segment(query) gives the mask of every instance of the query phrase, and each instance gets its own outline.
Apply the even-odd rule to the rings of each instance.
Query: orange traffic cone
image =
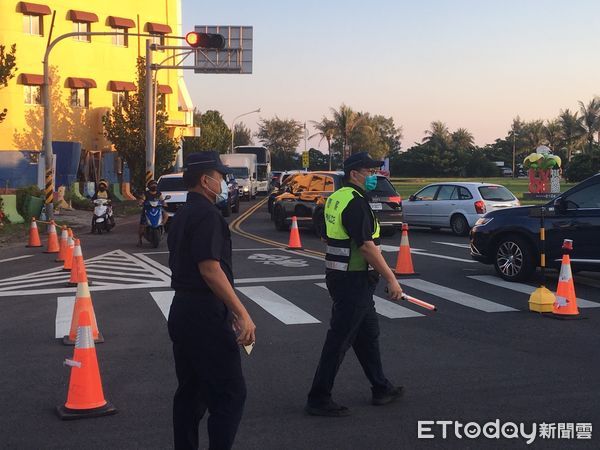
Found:
[[[565,239],[563,243],[563,254],[561,267],[556,294],[556,300],[553,306],[553,313],[555,317],[564,318],[576,318],[579,314],[576,297],[570,262],[570,258],[569,254],[573,247],[573,240]]]
[[[68,245],[68,235],[67,226],[63,225],[61,230],[61,234],[59,244],[59,251],[57,257],[55,261],[58,262],[64,262],[67,249]]]
[[[400,245],[397,260],[396,266],[393,272],[397,275],[418,275],[415,271],[413,266],[411,252],[408,235],[408,226],[405,222],[402,226],[402,232]]]
[[[55,223],[52,220],[48,226],[48,240],[47,249],[43,253],[58,253],[60,249],[59,244]]]
[[[77,292],[72,317],[70,331],[69,335],[63,337],[63,345],[73,345],[77,336],[77,330],[80,325],[78,321],[81,312],[85,312],[89,313],[91,324],[94,342],[99,343],[104,342],[104,338],[98,329],[96,318],[88,285],[87,282],[82,282],[77,284]]]
[[[303,250],[300,238],[298,226],[297,221],[297,217],[292,215],[292,222],[290,232],[289,241],[287,249]]]
[[[72,267],[69,281],[66,285],[71,287],[76,286],[81,282],[89,283],[88,282],[86,271],[80,243],[80,239],[75,239],[74,244],[73,256],[72,261]]]
[[[72,268],[72,263],[74,247],[74,242],[72,230],[69,228],[68,230],[67,245],[64,257],[63,271],[70,271]]]
[[[65,360],[65,365],[71,366],[71,372],[67,400],[65,404],[57,407],[57,413],[62,420],[70,420],[111,415],[117,412],[116,408],[105,399],[103,391],[102,384],[92,332],[91,319],[89,313],[84,311],[79,314],[79,325],[77,332],[73,360]]]
[[[42,244],[40,239],[39,232],[36,221],[36,220],[33,216],[31,223],[28,243],[26,247],[42,247]]]

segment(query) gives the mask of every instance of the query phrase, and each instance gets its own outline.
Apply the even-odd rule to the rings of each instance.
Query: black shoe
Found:
[[[383,393],[377,393],[373,392],[372,399],[372,404],[378,406],[384,405],[392,402],[399,398],[403,393],[403,389],[402,385],[397,387],[392,387],[387,391]]]
[[[332,401],[322,405],[316,406],[312,406],[308,404],[305,407],[305,412],[310,415],[316,416],[337,417],[343,417],[348,416],[351,414],[349,409]]]

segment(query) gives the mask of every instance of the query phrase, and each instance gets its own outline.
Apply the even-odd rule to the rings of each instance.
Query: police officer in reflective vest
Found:
[[[372,387],[372,404],[379,405],[390,403],[401,395],[403,387],[392,385],[383,372],[379,348],[379,327],[373,297],[380,274],[388,283],[388,295],[391,300],[400,300],[402,293],[400,285],[381,254],[379,247],[380,227],[365,196],[365,191],[373,190],[377,184],[375,169],[380,168],[384,162],[371,159],[366,151],[352,155],[344,163],[344,187],[333,193],[327,200],[324,213],[327,239],[326,262],[326,284],[333,302],[330,325],[310,392],[305,410],[309,415],[328,416],[346,416],[350,414],[349,409],[332,401],[331,393],[336,375],[347,350],[352,347]]]
[[[238,344],[249,345],[255,341],[255,325],[233,289],[232,246],[229,228],[215,204],[227,196],[229,190],[223,176],[230,171],[221,161],[217,152],[204,152],[192,153],[185,159],[183,181],[188,192],[186,204],[177,211],[168,234],[169,264],[172,274],[172,287],[175,292],[168,319],[168,329],[172,341],[178,387],[174,397],[173,416],[175,450],[199,448],[198,433],[199,422],[208,409],[209,416],[207,423],[210,449],[231,449],[241,419],[246,395],[246,387],[242,372]]]

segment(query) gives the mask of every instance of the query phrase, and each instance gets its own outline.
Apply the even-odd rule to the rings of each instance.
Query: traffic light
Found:
[[[218,49],[222,49],[225,47],[226,41],[224,36],[220,34],[208,33],[194,32],[190,32],[186,34],[185,39],[188,45],[193,48]]]

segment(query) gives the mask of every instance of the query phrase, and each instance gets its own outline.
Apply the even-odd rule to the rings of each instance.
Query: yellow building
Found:
[[[154,42],[169,45],[181,45],[183,41],[171,39],[165,36],[182,36],[181,0],[112,0],[94,1],[72,0],[47,0],[42,3],[0,0],[0,43],[8,48],[16,43],[17,76],[9,81],[8,86],[0,88],[0,109],[8,109],[7,117],[0,125],[0,161],[3,151],[40,150],[42,146],[43,112],[40,93],[43,70],[42,60],[48,41],[66,33],[77,31],[107,32],[112,31],[120,32],[119,36],[70,37],[57,44],[50,54],[53,141],[80,142],[83,151],[92,152],[111,151],[111,144],[103,137],[102,116],[135,88],[133,83],[137,81],[136,58],[145,55],[145,37],[136,37],[132,33],[150,33]],[[184,82],[182,70],[159,70],[158,75],[159,105],[164,105],[169,116],[170,135],[177,139],[192,134],[192,104]],[[172,51],[154,52],[154,63],[168,58]]]

